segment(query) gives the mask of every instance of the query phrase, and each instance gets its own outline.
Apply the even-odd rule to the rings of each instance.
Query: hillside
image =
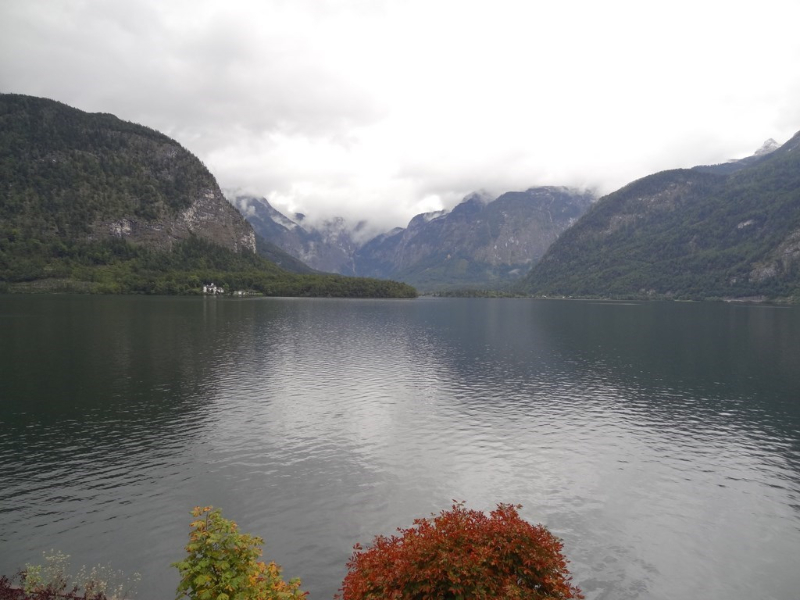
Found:
[[[645,177],[599,200],[574,226],[565,232],[526,277],[520,289],[536,295],[631,298],[636,296],[694,299],[717,298],[800,300],[800,132],[778,149],[727,172],[713,169],[672,170]]]
[[[252,230],[223,197],[213,176],[196,157],[165,135],[140,125],[129,123],[107,114],[90,114],[51,100],[10,94],[0,96],[0,175],[2,199],[0,217],[4,231],[15,230],[17,234],[27,238],[98,241],[116,238],[167,250],[176,242],[194,235],[235,251],[255,249],[255,238]]]
[[[90,114],[51,100],[3,93],[0,97],[0,291],[80,291],[114,293],[199,293],[202,283],[225,282],[227,288],[245,289],[273,295],[416,296],[414,289],[397,283],[321,276],[267,242],[257,245],[254,230],[223,196],[213,176],[196,157],[162,133],[104,114]],[[303,275],[288,272],[260,255],[266,256]]]

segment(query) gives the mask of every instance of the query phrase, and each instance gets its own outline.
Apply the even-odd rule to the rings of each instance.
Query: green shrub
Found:
[[[297,600],[305,598],[306,593],[299,590],[301,583],[298,578],[285,582],[281,576],[281,569],[273,561],[268,564],[257,560],[261,555],[262,538],[240,533],[236,523],[222,517],[221,510],[210,507],[195,507],[191,514],[196,518],[190,525],[189,542],[186,546],[187,558],[172,565],[180,571],[181,579],[177,589],[176,600],[187,597],[191,600]]]
[[[109,565],[99,565],[89,568],[81,567],[76,576],[69,575],[69,556],[58,551],[51,550],[50,554],[43,553],[44,563],[35,565],[27,564],[20,574],[22,588],[29,598],[72,598],[84,600],[125,600],[135,595],[135,587],[140,578],[138,572],[127,578],[122,571],[115,570]]]

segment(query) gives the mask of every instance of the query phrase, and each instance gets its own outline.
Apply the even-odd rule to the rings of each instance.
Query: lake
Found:
[[[0,296],[0,571],[9,574],[53,548],[71,555],[73,568],[101,563],[141,575],[139,599],[173,598],[178,574],[169,564],[182,558],[193,505],[217,505],[245,531],[265,538],[265,558],[282,564],[286,576],[300,576],[312,599],[330,599],[339,588],[352,547],[450,506],[455,498],[484,511],[501,502],[522,504],[521,515],[561,536],[575,581],[590,599],[797,599],[800,584],[800,308],[699,303],[615,303],[511,299],[326,300],[246,298],[245,299],[61,296]]]

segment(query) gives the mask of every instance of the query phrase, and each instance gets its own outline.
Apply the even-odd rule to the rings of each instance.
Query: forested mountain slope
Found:
[[[51,100],[20,95],[0,94],[0,179],[1,185],[0,222],[4,232],[15,230],[17,235],[38,239],[87,240],[122,239],[168,250],[175,242],[194,235],[235,251],[242,250],[256,251],[253,230],[224,198],[213,176],[195,156],[167,136],[143,126],[123,121],[109,114],[90,114]]]
[[[645,177],[599,200],[572,228],[564,232],[527,276],[520,289],[532,294],[592,297],[740,298],[776,299],[800,301],[800,132],[778,149],[729,174],[701,169],[668,171]]]
[[[310,270],[271,245],[261,243],[257,254],[255,231],[223,196],[214,177],[198,159],[169,137],[146,127],[123,121],[111,115],[86,113],[52,100],[4,93],[0,97],[0,291],[88,291],[92,292],[199,293],[203,283],[223,283],[227,287],[275,295],[412,296],[417,294],[410,286],[389,282],[288,272],[258,254],[267,255],[297,272]]]

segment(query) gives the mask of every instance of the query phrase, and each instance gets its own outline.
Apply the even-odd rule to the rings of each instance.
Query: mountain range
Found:
[[[426,291],[478,288],[506,289],[527,295],[620,298],[800,300],[800,143],[797,135],[781,146],[770,138],[752,156],[719,164],[667,171],[644,177],[598,200],[591,193],[559,187],[543,187],[504,194],[495,199],[479,192],[468,196],[452,210],[416,215],[408,224],[360,243],[342,220],[329,221],[319,228],[305,224],[302,218],[289,219],[270,206],[266,199],[250,198],[236,200],[258,232],[315,268],[406,281]]]
[[[451,210],[417,215],[407,225],[368,239],[363,221],[352,228],[341,218],[314,225],[302,215],[284,216],[262,198],[242,197],[227,202],[209,170],[187,150],[160,132],[101,113],[89,114],[49,99],[0,93],[0,291],[63,290],[100,292],[199,293],[201,283],[212,279],[230,286],[275,295],[414,296],[411,286],[379,279],[394,278],[433,291],[473,288],[504,288],[528,295],[619,298],[744,299],[800,302],[800,133],[781,146],[770,139],[751,157],[719,164],[666,171],[641,178],[598,200],[589,192],[560,187],[540,187],[493,197],[480,193],[471,194]],[[370,276],[355,279],[341,274]]]
[[[484,193],[472,193],[451,210],[416,215],[405,228],[398,228],[359,243],[361,222],[354,230],[349,230],[342,219],[330,220],[319,226],[306,225],[302,217],[289,218],[278,211],[264,198],[238,197],[233,202],[253,226],[257,233],[315,269],[369,277],[397,279],[427,291],[475,287],[495,288],[507,285],[522,278],[556,238],[585,212],[595,197],[591,192],[555,187],[539,187],[520,192],[508,192],[495,199]]]
[[[224,197],[214,177],[198,158],[172,139],[150,128],[120,120],[112,115],[87,113],[52,100],[14,94],[0,94],[0,291],[73,291],[119,293],[200,293],[204,283],[223,283],[223,288],[257,292],[268,295],[361,296],[415,296],[417,291],[405,284],[316,273],[273,244],[257,237],[252,227]]]
[[[275,209],[266,199],[250,196],[237,196],[231,201],[253,227],[257,234],[316,271],[336,273],[346,275],[355,275],[354,254],[359,244],[355,241],[359,225],[351,229],[342,218],[331,219],[318,225],[307,224],[304,215],[297,214],[290,218]]]

